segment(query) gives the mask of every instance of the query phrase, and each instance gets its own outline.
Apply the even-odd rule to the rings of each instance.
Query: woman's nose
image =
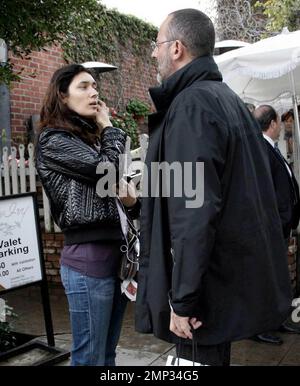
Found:
[[[94,97],[98,97],[98,93],[99,95],[98,91],[93,88],[92,87],[91,96]]]

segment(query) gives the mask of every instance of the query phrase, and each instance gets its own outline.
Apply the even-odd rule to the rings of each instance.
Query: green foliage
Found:
[[[74,16],[81,13],[85,8],[97,4],[96,0],[12,0],[6,1],[1,0],[1,8],[0,19],[0,37],[5,40],[10,49],[17,54],[29,54],[31,50],[38,50],[56,41],[60,41],[62,35],[70,28],[72,28]]]
[[[0,37],[5,40],[8,48],[18,55],[29,55],[32,50],[39,50],[56,42],[61,43],[65,58],[68,62],[79,62],[99,60],[100,59],[115,63],[119,62],[121,53],[120,46],[125,48],[126,52],[141,56],[147,51],[147,57],[150,49],[150,41],[155,38],[157,31],[155,27],[142,21],[135,17],[121,14],[114,10],[109,10],[97,0],[12,0],[6,1],[0,0]],[[5,81],[9,78],[6,73],[5,77],[0,73],[0,83]]]
[[[150,107],[145,103],[137,99],[133,99],[129,101],[126,107],[127,112],[132,114],[135,116],[148,116],[150,112]]]
[[[125,112],[119,112],[114,114],[111,118],[111,123],[112,121],[113,126],[119,128],[123,130],[130,136],[131,140],[131,148],[134,149],[138,147],[139,143],[137,129],[138,126],[131,113]]]
[[[16,340],[15,336],[11,333],[11,328],[9,323],[7,322],[0,322],[0,352],[4,352],[16,346]]]
[[[11,323],[5,320],[6,321],[0,321],[0,352],[4,352],[16,346],[16,339],[11,329]],[[16,317],[18,316],[14,313],[12,308],[6,305],[5,304],[6,317]]]
[[[150,106],[136,98],[131,100],[130,100],[126,106],[126,111],[117,112],[113,109],[111,109],[111,121],[114,126],[120,128],[126,132],[130,136],[131,140],[131,149],[135,149],[139,147],[138,128],[138,123],[139,117],[147,117],[151,111]]]
[[[19,81],[20,79],[20,78],[19,74],[13,73],[13,69],[11,64],[12,63],[8,62],[0,66],[0,84],[3,83],[7,85],[8,86],[10,86],[12,81]]]
[[[6,1],[0,0],[0,36],[6,43],[8,48],[16,55],[23,57],[30,54],[31,50],[39,50],[56,41],[60,41],[62,37],[73,25],[74,15],[81,13],[84,8],[97,4],[96,0],[66,0],[62,1],[58,0],[12,0]],[[10,85],[11,82],[20,80],[19,74],[13,74],[13,67],[9,64],[0,69],[0,83],[4,83]]]
[[[287,26],[290,31],[296,30],[300,28],[300,0],[269,0],[265,1],[257,1],[254,7],[262,9],[263,13],[267,18],[266,30],[268,31],[277,32],[281,31],[283,27]]]
[[[120,47],[125,48],[128,52],[134,55],[142,56],[149,53],[150,47],[150,42],[156,37],[157,29],[153,26],[140,20],[136,17],[122,14],[114,10],[109,10],[103,5],[98,3],[84,8],[80,14],[74,15],[73,21],[74,25],[66,33],[66,37],[62,44],[66,61],[72,61],[79,62],[99,60],[99,57],[109,62],[116,63],[120,62]]]

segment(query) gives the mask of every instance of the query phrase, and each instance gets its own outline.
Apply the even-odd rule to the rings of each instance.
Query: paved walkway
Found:
[[[174,352],[174,347],[170,344],[157,339],[151,335],[140,334],[135,332],[133,319],[134,309],[134,304],[130,303],[128,307],[123,325],[121,337],[118,347],[117,356],[117,364],[120,366],[164,366],[168,355]],[[300,366],[300,335],[283,333],[278,334],[284,341],[283,345],[279,346],[264,344],[248,340],[233,343],[232,348],[232,365],[253,366]],[[18,316],[14,323],[14,330],[38,336],[45,341],[45,332],[40,292],[38,287],[27,287],[29,288],[16,290],[1,297],[7,300],[9,306],[13,307]],[[56,346],[69,350],[71,345],[71,337],[68,311],[66,298],[61,288],[50,288],[50,295],[51,306]],[[27,364],[24,358],[21,360],[17,358],[10,362],[10,365]],[[58,364],[65,366],[69,364],[68,360]]]

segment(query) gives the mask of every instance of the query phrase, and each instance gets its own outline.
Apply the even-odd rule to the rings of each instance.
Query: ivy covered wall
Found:
[[[114,10],[108,10],[101,2],[82,9],[80,14],[74,15],[73,19],[74,24],[71,30],[66,31],[65,37],[62,41],[63,56],[67,62],[102,61],[116,65],[119,70],[99,77],[109,80],[106,87],[104,82],[104,94],[109,103],[113,103],[116,108],[120,108],[124,107],[130,97],[131,92],[126,88],[139,88],[142,83],[149,87],[149,81],[153,84],[152,80],[154,68],[154,63],[151,59],[151,41],[156,39],[157,32],[157,28],[135,17],[122,14]]]
[[[97,4],[97,9],[84,9],[83,13],[74,16],[74,25],[72,30],[67,30],[61,41],[52,46],[45,47],[39,51],[33,51],[26,56],[20,57],[9,52],[10,61],[15,71],[20,73],[20,82],[13,81],[11,87],[11,116],[12,138],[17,142],[26,142],[29,120],[30,116],[39,113],[43,97],[53,72],[66,63],[92,61],[100,61],[116,65],[119,70],[105,73],[99,75],[100,93],[108,105],[119,111],[124,110],[129,100],[137,98],[151,104],[148,94],[148,88],[156,84],[156,68],[155,63],[151,58],[151,40],[155,40],[157,32],[156,28],[134,17],[123,15],[115,11],[109,11],[102,4]]]

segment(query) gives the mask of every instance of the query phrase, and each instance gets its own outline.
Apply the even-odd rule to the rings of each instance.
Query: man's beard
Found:
[[[161,64],[158,65],[158,69],[157,80],[159,84],[160,84],[170,76],[171,76],[173,72],[172,69],[172,64],[169,56],[166,56]]]

